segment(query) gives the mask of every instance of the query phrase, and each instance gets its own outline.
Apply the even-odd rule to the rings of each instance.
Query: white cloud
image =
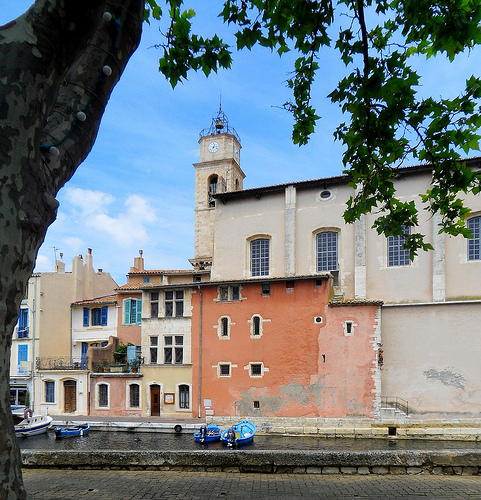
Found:
[[[65,246],[69,251],[74,253],[79,252],[85,249],[85,244],[83,240],[79,237],[67,237],[63,239],[63,242]]]
[[[53,260],[44,255],[38,254],[37,257],[34,272],[51,272],[55,269],[54,268]]]
[[[119,204],[114,196],[106,192],[77,188],[68,188],[64,191],[67,202],[66,208],[72,209],[70,216],[73,220],[73,225],[78,233],[85,232],[89,240],[105,236],[114,241],[117,246],[123,248],[130,248],[135,242],[136,246],[144,244],[150,239],[149,226],[157,221],[157,217],[154,208],[148,200],[136,194],[129,195],[124,202]],[[72,236],[63,240],[76,251],[83,246],[83,238],[79,236]]]
[[[81,210],[82,216],[87,217],[93,215],[97,212],[103,210],[115,200],[114,196],[108,193],[103,192],[77,188],[65,188],[65,196],[69,203]]]

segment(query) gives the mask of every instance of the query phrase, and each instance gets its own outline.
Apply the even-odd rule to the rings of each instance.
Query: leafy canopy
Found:
[[[452,235],[471,236],[463,221],[469,213],[462,201],[463,194],[479,192],[481,175],[465,164],[460,155],[479,149],[481,117],[478,101],[481,96],[481,80],[473,75],[457,97],[451,99],[417,96],[421,76],[409,65],[412,58],[441,56],[453,61],[457,55],[481,43],[481,2],[474,0],[339,0],[336,5],[330,0],[225,0],[220,15],[226,23],[234,27],[238,50],[260,45],[280,54],[296,50],[297,57],[287,84],[292,91],[292,99],[283,105],[294,117],[293,142],[306,145],[319,117],[311,104],[311,91],[317,72],[323,68],[321,48],[334,46],[346,68],[346,75],[328,97],[342,108],[345,119],[334,132],[335,138],[344,144],[343,164],[356,194],[349,201],[344,217],[350,223],[373,210],[379,214],[374,224],[379,234],[402,235],[406,227],[417,228],[419,212],[413,201],[403,201],[397,198],[394,182],[399,175],[396,169],[410,158],[432,166],[432,186],[421,197],[427,210],[442,216],[442,231]],[[207,75],[212,71],[230,67],[232,60],[231,50],[219,37],[205,38],[193,34],[191,21],[195,14],[192,9],[184,10],[182,0],[166,1],[169,11],[170,25],[163,48],[160,70],[174,85],[186,79],[189,69],[201,70]],[[422,234],[412,231],[404,236],[412,259],[418,250],[432,248]],[[146,0],[147,11],[156,19],[162,14],[155,0]],[[330,37],[335,28],[339,29],[336,40]]]

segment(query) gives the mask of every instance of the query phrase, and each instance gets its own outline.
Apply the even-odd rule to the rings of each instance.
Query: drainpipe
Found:
[[[35,403],[36,405],[35,397],[36,399],[35,392],[35,386],[36,382],[35,377],[36,362],[35,355],[35,338],[36,330],[35,326],[36,320],[36,309],[37,287],[38,277],[35,277],[34,288],[33,306],[32,315],[32,368],[31,372],[32,380],[32,388],[31,407],[32,411],[35,411]]]
[[[199,360],[198,383],[198,418],[201,418],[201,386],[202,364],[202,320],[203,304],[203,300],[202,293],[200,285],[197,286],[199,293],[199,305],[200,309],[199,316]]]

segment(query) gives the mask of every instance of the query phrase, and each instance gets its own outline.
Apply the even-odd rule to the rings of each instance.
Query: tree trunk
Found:
[[[13,428],[9,399],[9,376],[11,340],[28,280],[33,270],[37,252],[44,239],[47,228],[55,220],[58,204],[55,197],[59,190],[71,177],[92,148],[104,110],[111,92],[140,40],[144,0],[38,0],[23,16],[0,28],[0,420],[0,499],[20,499],[28,498],[22,482],[20,455]],[[103,15],[107,10],[113,18]]]

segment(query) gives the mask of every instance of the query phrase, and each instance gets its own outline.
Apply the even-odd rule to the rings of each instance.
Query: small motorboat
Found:
[[[219,440],[221,436],[221,429],[217,426],[213,424],[209,424],[208,426],[204,425],[201,426],[200,430],[194,433],[194,438],[197,443],[204,443],[213,442]]]
[[[62,438],[67,438],[72,437],[83,436],[87,434],[90,426],[89,422],[84,424],[74,425],[68,425],[65,427],[56,426],[52,428],[55,433],[55,436],[57,439]]]
[[[235,424],[224,431],[221,435],[221,439],[223,443],[230,447],[239,446],[246,444],[252,441],[256,432],[256,426],[251,422],[247,420],[244,420],[240,422]]]
[[[38,414],[33,414],[31,410],[26,409],[24,413],[24,419],[14,426],[16,437],[26,437],[40,434],[45,433],[50,426],[53,420],[51,416]]]

